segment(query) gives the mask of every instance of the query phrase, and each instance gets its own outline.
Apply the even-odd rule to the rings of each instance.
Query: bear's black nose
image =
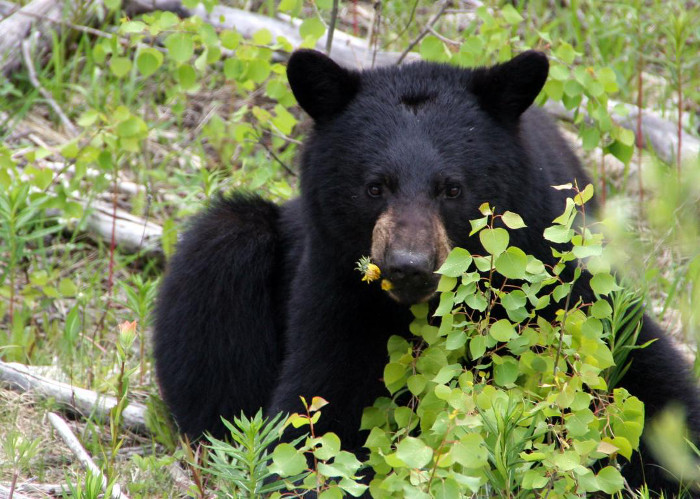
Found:
[[[434,270],[433,260],[428,254],[405,250],[394,250],[387,253],[385,267],[387,271],[387,277],[397,286],[409,288],[423,288],[430,282]]]

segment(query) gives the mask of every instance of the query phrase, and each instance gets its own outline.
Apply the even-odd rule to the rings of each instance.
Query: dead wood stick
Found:
[[[35,393],[43,398],[53,398],[58,403],[81,415],[93,415],[101,421],[109,421],[110,410],[118,404],[116,397],[100,394],[91,390],[77,387],[50,379],[32,372],[30,367],[22,364],[14,363],[7,363],[0,361],[0,381],[19,391]],[[146,406],[136,403],[129,403],[122,412],[122,419],[126,427],[141,434],[149,434],[145,421]]]
[[[61,3],[54,0],[33,0],[23,7],[11,13],[0,22],[0,66],[0,73],[9,74],[21,65],[21,56],[20,43],[30,34],[37,19],[54,20],[60,19]],[[51,37],[45,35],[46,47],[50,43]]]
[[[49,92],[41,85],[37,77],[36,71],[33,64],[30,51],[30,40],[28,38],[21,41],[21,50],[25,66],[27,69],[30,82],[41,94],[57,115],[68,132],[74,137],[78,135],[78,131]]]
[[[48,484],[36,483],[32,481],[30,481],[19,484],[15,487],[15,497],[19,498],[16,493],[24,493],[37,495],[41,497],[47,496],[56,497],[67,495],[69,495],[67,486],[62,484]],[[7,485],[0,485],[0,498],[3,498],[1,488]]]
[[[160,243],[161,237],[163,232],[162,227],[154,223],[135,216],[124,210],[116,209],[116,220],[113,215],[114,211],[112,205],[101,201],[93,201],[90,205],[92,209],[87,218],[88,232],[101,240],[110,241],[112,236],[112,226],[115,222],[115,240],[117,245],[128,252],[135,253],[142,251],[155,256],[162,255],[162,250]]]
[[[63,418],[53,412],[49,412],[47,416],[52,425],[56,431],[61,437],[69,448],[82,464],[86,468],[96,476],[100,478],[102,489],[106,491],[108,486],[108,482],[106,477],[95,463],[79,441]],[[115,483],[112,487],[110,495],[113,499],[128,499],[127,495],[121,492],[121,487]]]
[[[10,493],[11,489],[5,486],[0,485],[0,499],[31,499],[30,497],[20,493],[15,489],[12,490],[12,496]]]

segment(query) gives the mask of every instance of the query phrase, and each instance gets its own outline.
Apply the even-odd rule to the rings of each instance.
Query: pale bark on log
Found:
[[[18,483],[15,487],[15,498],[26,497],[25,495],[19,496],[16,493],[27,494],[31,494],[35,497],[43,497],[47,496],[54,497],[59,497],[69,495],[69,489],[67,485],[59,484],[44,484],[31,481],[23,483]],[[2,492],[2,488],[9,489],[9,486],[5,483],[0,484],[0,499],[4,499]]]
[[[96,392],[50,379],[32,372],[31,367],[16,363],[6,363],[0,361],[0,383],[4,383],[16,390],[33,393],[43,398],[53,398],[57,403],[82,416],[93,416],[102,422],[109,421],[110,410],[117,405],[117,399],[112,396],[100,394]],[[141,434],[149,434],[145,421],[146,408],[143,404],[131,403],[124,408],[121,415],[124,425],[131,430]]]
[[[157,224],[137,217],[122,209],[116,209],[115,242],[122,249],[131,253],[144,252],[150,255],[162,255],[162,249],[160,245],[163,229]],[[87,218],[88,232],[93,236],[106,241],[111,241],[113,224],[113,208],[110,204],[100,201],[93,201],[90,206],[91,210]]]
[[[12,499],[33,499],[29,496],[25,495],[15,490],[11,491],[14,493],[10,497],[10,488],[0,484],[0,499],[10,499],[12,496]]]
[[[53,23],[60,21],[61,17],[62,2],[57,2],[53,0],[34,0],[23,7],[13,11],[0,22],[0,72],[8,76],[14,71],[18,69],[22,62],[21,43],[24,39],[28,38],[33,30],[42,34],[36,43],[42,48],[47,48],[51,42],[50,31],[54,29]]]
[[[677,125],[661,117],[652,111],[642,109],[642,135],[644,139],[644,148],[653,151],[661,160],[670,165],[675,164],[676,160],[678,142]],[[700,139],[682,131],[681,156],[683,163],[700,162]],[[619,125],[636,133],[637,127],[637,107],[629,104],[623,104],[629,113],[625,116],[611,114],[613,121]],[[573,122],[575,116],[573,110],[567,110],[560,102],[548,101],[544,107],[549,114],[560,119]],[[614,101],[609,101],[610,108],[620,104]],[[586,114],[583,119],[588,123],[593,122]]]
[[[53,427],[69,448],[85,468],[89,470],[92,474],[100,479],[102,490],[105,492],[108,486],[108,482],[106,477],[92,459],[68,425],[64,419],[54,413],[48,412],[48,418]],[[127,495],[122,492],[121,488],[118,484],[114,483],[109,494],[112,499],[129,499]]]

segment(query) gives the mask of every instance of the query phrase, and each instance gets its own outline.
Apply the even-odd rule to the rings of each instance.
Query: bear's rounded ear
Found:
[[[308,49],[296,50],[291,56],[287,68],[287,77],[294,95],[300,106],[317,122],[329,119],[344,109],[347,104],[353,99],[359,89],[360,81],[359,73],[343,68],[325,55],[317,51]]]
[[[545,53],[530,50],[520,54],[509,61],[489,68],[480,68],[473,70],[470,83],[470,89],[477,97],[482,108],[501,120],[508,121],[515,121],[532,104],[544,85],[548,74],[549,64]]]

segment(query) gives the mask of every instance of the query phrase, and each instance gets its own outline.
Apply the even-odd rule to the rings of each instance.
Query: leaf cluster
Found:
[[[377,473],[370,487],[374,497],[458,497],[471,494],[491,496],[526,497],[536,494],[584,496],[595,492],[614,493],[622,489],[623,481],[615,461],[630,459],[632,451],[638,447],[644,419],[643,403],[622,389],[611,390],[607,380],[618,380],[623,371],[614,365],[629,348],[640,319],[636,300],[620,300],[611,295],[619,288],[605,261],[601,237],[576,223],[579,211],[592,194],[590,187],[574,193],[565,211],[543,234],[554,246],[555,264],[546,264],[510,244],[510,232],[524,226],[521,218],[509,212],[499,215],[488,205],[481,206],[483,217],[472,222],[472,234],[479,237],[484,253],[475,255],[458,248],[450,254],[441,269],[440,302],[433,313],[426,304],[413,307],[415,318],[410,329],[419,339],[412,342],[396,336],[389,341],[390,363],[385,367],[384,382],[394,397],[381,399],[364,413],[363,427],[371,432],[366,444],[371,452],[368,462]],[[586,304],[576,290],[581,276],[588,276],[596,300]]]

